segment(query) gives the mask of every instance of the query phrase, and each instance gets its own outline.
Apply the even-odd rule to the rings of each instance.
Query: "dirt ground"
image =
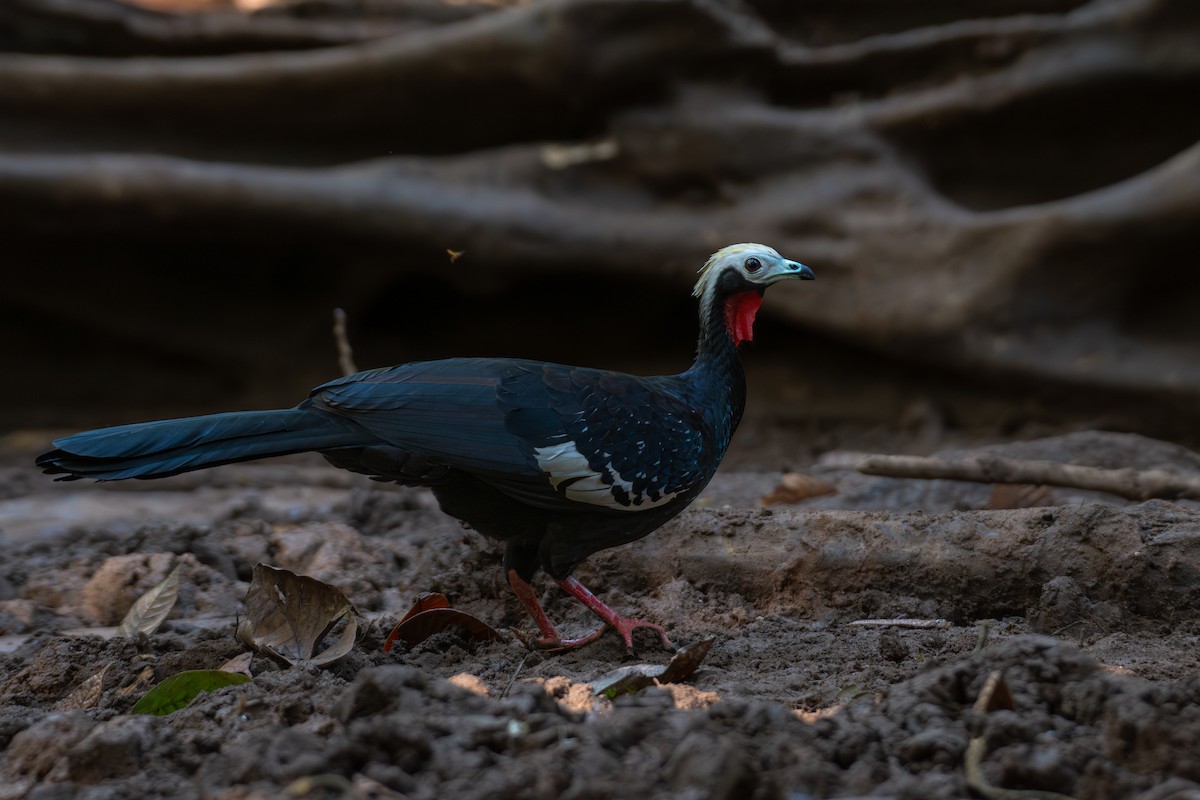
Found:
[[[7,437],[0,484],[0,798],[265,797],[549,798],[666,797],[678,798],[973,797],[966,762],[978,763],[976,781],[1000,787],[1087,798],[1200,799],[1200,504],[1188,501],[1135,503],[1067,489],[1001,491],[985,485],[865,477],[852,470],[854,437],[822,452],[752,429],[699,501],[676,521],[637,544],[597,554],[576,573],[614,608],[663,623],[678,645],[714,638],[711,654],[692,679],[615,699],[594,698],[590,683],[617,667],[670,659],[651,633],[639,631],[634,657],[611,635],[580,651],[554,656],[529,652],[507,631],[532,627],[499,573],[499,549],[443,515],[427,492],[373,483],[304,456],[131,485],[55,484],[28,465],[38,434]],[[252,682],[201,695],[189,707],[161,718],[128,713],[153,684],[183,669],[214,669],[243,651],[233,632],[253,567],[259,561],[313,576],[343,589],[369,624],[353,652],[325,668],[284,667],[255,656]],[[1200,454],[1133,435],[1084,433],[990,448],[1009,455],[1200,474]],[[454,605],[506,633],[506,642],[471,642],[449,629],[406,652],[382,652],[382,640],[405,609],[423,591],[443,591]],[[142,641],[110,635],[132,601],[177,564],[183,563],[180,599],[163,629]],[[831,481],[839,492],[790,505],[761,505],[787,469]],[[588,612],[543,582],[546,610],[571,635],[593,627]],[[1004,677],[991,710],[975,706],[986,680],[996,670]],[[923,621],[933,627],[851,624],[895,617]],[[76,689],[98,673],[99,691],[84,697]]]

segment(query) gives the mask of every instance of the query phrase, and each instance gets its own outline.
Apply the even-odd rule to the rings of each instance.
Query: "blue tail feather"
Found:
[[[36,462],[46,473],[64,475],[60,480],[71,480],[85,477],[101,480],[143,479],[158,478],[229,463],[308,451],[317,451],[365,445],[373,438],[360,426],[343,418],[306,408],[269,411],[236,412],[126,425],[83,432],[53,442],[57,449],[39,457]]]

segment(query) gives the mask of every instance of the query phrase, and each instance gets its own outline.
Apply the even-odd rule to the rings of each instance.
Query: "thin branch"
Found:
[[[866,474],[891,477],[957,480],[974,482],[1048,485],[1106,492],[1133,500],[1146,500],[1152,498],[1200,498],[1200,479],[1161,470],[1111,469],[1083,466],[1047,461],[1020,460],[987,454],[981,454],[952,460],[902,455],[871,455],[859,463],[858,470]]]
[[[527,661],[533,653],[532,651],[526,653],[514,671],[509,681],[499,696],[502,699],[507,697],[522,671]]]
[[[890,618],[888,619],[867,619],[857,620],[847,623],[847,626],[862,627],[893,627],[915,629],[937,629],[942,630],[949,629],[953,624],[948,620],[939,618],[935,619]]]
[[[345,377],[359,372],[354,360],[353,351],[348,338],[346,326],[346,312],[341,308],[335,308],[333,312],[334,321],[333,332],[337,346],[339,366]]]

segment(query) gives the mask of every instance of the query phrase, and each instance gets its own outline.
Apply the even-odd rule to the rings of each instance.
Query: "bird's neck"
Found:
[[[731,436],[741,418],[745,403],[746,385],[738,350],[741,341],[750,339],[754,314],[761,300],[761,295],[755,291],[726,297],[712,296],[702,298],[700,309],[700,333],[695,360],[686,377],[707,403],[719,407],[722,419],[717,427],[727,428],[727,436]]]
[[[752,340],[755,316],[762,302],[762,291],[752,289],[728,294],[722,294],[710,289],[700,300],[700,333],[695,364],[713,367],[720,367],[730,364],[740,364],[737,354],[738,347],[742,342]]]

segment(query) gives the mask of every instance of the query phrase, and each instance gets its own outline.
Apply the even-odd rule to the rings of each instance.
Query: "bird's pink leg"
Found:
[[[615,629],[622,637],[628,650],[633,651],[632,631],[637,628],[650,628],[658,633],[665,647],[670,650],[675,649],[662,626],[644,620],[622,617],[601,601],[573,576],[556,581],[560,587],[579,600],[601,619],[606,625],[592,635],[598,637],[608,627]]]
[[[558,585],[581,602],[604,622],[601,627],[582,637],[571,639],[562,639],[540,605],[531,586],[517,574],[515,570],[510,569],[507,576],[510,586],[530,614],[541,633],[541,638],[532,644],[536,648],[554,651],[560,651],[577,648],[595,642],[611,627],[621,635],[628,650],[633,651],[632,633],[635,628],[650,628],[657,631],[665,647],[671,650],[675,649],[662,626],[643,620],[622,617],[597,598],[573,576],[557,581]]]
[[[607,624],[585,636],[575,639],[562,639],[540,605],[531,586],[518,575],[515,570],[509,569],[507,577],[511,588],[530,614],[542,635],[540,639],[532,643],[535,648],[555,651],[566,650],[585,645],[598,640],[608,628]]]

